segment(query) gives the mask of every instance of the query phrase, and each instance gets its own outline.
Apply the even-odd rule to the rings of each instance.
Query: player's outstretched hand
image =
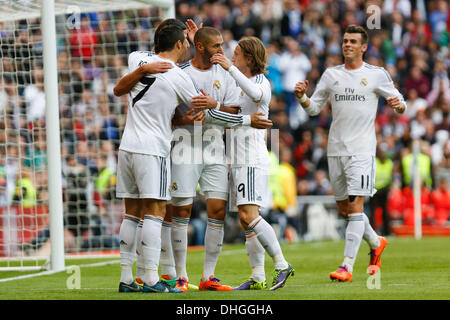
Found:
[[[250,116],[251,120],[251,127],[253,127],[259,129],[266,129],[272,127],[273,124],[271,120],[265,118],[259,117],[266,115],[263,113],[255,113]]]
[[[166,72],[172,68],[173,68],[173,65],[171,63],[167,62],[155,62],[151,63],[147,63],[142,65],[144,72],[151,74],[162,73]]]
[[[204,92],[202,88],[202,91],[201,89],[202,95],[196,96],[191,99],[191,102],[194,107],[195,110],[213,109],[217,107],[217,101]]]
[[[202,22],[198,27],[192,19],[188,19],[185,23],[187,29],[187,33],[189,41],[192,43],[194,43],[194,38],[195,34],[199,28],[202,28],[203,24]]]
[[[401,113],[404,111],[404,107],[403,104],[397,96],[393,97],[390,97],[386,98],[386,100],[388,104],[388,106],[392,108],[398,112]]]
[[[225,70],[229,70],[229,69],[232,65],[231,61],[223,54],[217,53],[210,58],[210,62],[214,64],[220,64]]]
[[[305,94],[307,90],[309,85],[309,81],[307,80],[303,81],[305,82],[299,82],[295,85],[294,92],[294,93],[299,100],[304,94]]]

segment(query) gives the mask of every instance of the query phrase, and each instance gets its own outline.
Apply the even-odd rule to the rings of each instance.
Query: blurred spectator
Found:
[[[281,36],[288,37],[293,37],[295,40],[302,30],[302,13],[300,8],[299,1],[293,0],[284,0],[283,3],[284,10],[283,11],[283,15],[281,21]]]
[[[423,98],[419,97],[416,88],[412,88],[408,91],[407,98],[407,102],[406,100],[407,106],[408,106],[406,112],[405,110],[405,115],[411,120],[415,118],[417,112],[426,110],[427,106],[427,101]]]
[[[421,180],[427,188],[432,188],[432,170],[431,165],[432,165],[430,156],[424,153],[424,144],[422,141],[420,149],[421,149],[417,155],[417,164]],[[411,149],[412,145],[404,149],[402,158],[401,159],[401,163],[403,178],[403,185],[406,187],[411,187],[413,182],[412,178],[413,174],[412,170],[414,169],[413,166],[414,156]]]
[[[305,81],[307,74],[311,69],[311,64],[308,58],[301,50],[298,42],[294,38],[288,37],[285,42],[286,46],[286,51],[282,52],[278,65],[280,71],[281,71],[283,83],[283,88],[287,106],[288,115],[291,116],[291,113],[295,112],[298,105],[298,103],[295,97],[294,90],[295,84],[299,81]]]
[[[280,62],[280,53],[278,44],[275,42],[270,43],[267,48],[268,60],[268,65],[266,70],[268,71],[267,78],[270,82],[272,86],[272,91],[273,95],[279,95],[283,93],[283,83],[280,68],[279,66]]]
[[[448,186],[447,179],[441,178],[438,182],[438,188],[431,193],[431,200],[435,210],[435,216],[436,222],[440,225],[445,225],[450,218],[450,190]]]
[[[224,42],[222,46],[224,53],[227,58],[231,60],[234,54],[234,51],[237,45],[238,41],[233,38],[233,35],[231,31],[227,29],[226,29],[222,31],[223,40]]]
[[[13,196],[13,204],[19,205],[25,208],[31,208],[37,205],[37,191],[33,177],[34,175],[32,170],[23,166],[19,172],[18,171],[17,177],[16,190]]]
[[[45,100],[43,70],[41,69],[33,69],[33,83],[27,86],[24,91],[24,99],[26,104],[27,116],[27,120],[30,124],[36,120],[45,118],[46,103]]]
[[[426,99],[428,93],[429,93],[431,86],[430,87],[430,82],[427,76],[423,74],[422,70],[418,67],[414,65],[411,69],[410,75],[405,79],[405,91],[408,92],[412,89],[415,88],[417,91],[419,97]]]
[[[299,145],[295,148],[294,155],[297,164],[296,169],[296,175],[299,179],[310,178],[311,176],[311,171],[313,170],[312,157],[312,150],[313,146],[312,135],[310,131],[305,131],[302,135],[302,139]]]
[[[240,3],[239,8],[239,14],[233,16],[231,22],[230,29],[235,39],[240,39],[244,36],[253,36],[260,37],[263,25],[261,20],[259,16],[255,15],[251,10],[251,6],[249,1],[245,0]]]
[[[378,229],[375,223],[375,216],[378,209],[382,209],[382,215],[383,223],[378,233],[382,235],[390,235],[390,218],[387,207],[389,190],[392,182],[392,174],[394,167],[393,161],[387,157],[383,149],[378,145],[376,152],[376,165],[375,188],[377,191],[369,200],[370,214],[369,219],[374,231]]]
[[[449,13],[448,10],[448,4],[446,0],[436,0],[438,1],[433,1],[432,6],[434,7],[430,13],[429,17],[431,30],[433,35],[433,39],[437,42],[443,45],[447,45],[448,40],[444,37],[448,37],[449,34],[445,35],[447,28],[447,22]]]
[[[65,224],[70,232],[76,237],[82,236],[83,233],[88,230],[89,224],[89,202],[88,186],[89,172],[87,167],[81,163],[76,161],[75,157],[69,156],[67,160],[68,167],[67,168],[68,171],[65,178],[66,180],[66,188],[64,193],[67,205],[67,211],[65,214]]]
[[[71,47],[71,55],[74,57],[80,57],[85,63],[90,62],[95,50],[95,46],[98,42],[97,36],[91,26],[89,16],[82,16],[80,20],[80,28],[74,28],[72,31],[69,39]]]

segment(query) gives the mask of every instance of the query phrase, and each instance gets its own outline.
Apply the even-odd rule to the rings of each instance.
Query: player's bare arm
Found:
[[[128,74],[121,78],[114,88],[114,95],[119,97],[130,92],[134,86],[138,83],[139,80],[147,74],[151,74],[167,72],[169,69],[173,68],[173,65],[167,62],[156,62],[144,64],[140,66],[132,72]]]

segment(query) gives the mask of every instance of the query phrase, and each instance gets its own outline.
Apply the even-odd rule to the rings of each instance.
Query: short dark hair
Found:
[[[368,34],[366,30],[361,26],[351,25],[349,25],[345,30],[344,34],[345,33],[357,33],[361,34],[362,44],[367,44],[368,42]]]
[[[170,18],[162,21],[158,26],[155,31],[154,36],[154,49],[155,53],[159,53],[161,50],[159,49],[158,40],[160,30],[168,26],[177,26],[183,30],[187,29],[186,28],[186,25],[179,20],[174,18]]]
[[[207,26],[206,26],[197,30],[197,31],[194,36],[194,44],[198,43],[196,42],[200,42],[204,45],[207,44],[212,36],[221,36],[221,33],[215,28]]]
[[[169,51],[173,48],[177,41],[179,41],[184,42],[185,38],[185,36],[183,31],[184,30],[179,27],[175,25],[169,25],[160,29],[158,33],[157,41],[158,45],[158,53],[160,52]]]

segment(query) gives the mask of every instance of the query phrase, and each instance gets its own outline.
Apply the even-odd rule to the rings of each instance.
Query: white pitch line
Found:
[[[6,282],[10,281],[19,280],[35,277],[49,275],[61,272],[64,272],[71,269],[73,266],[84,267],[94,267],[103,266],[111,264],[115,264],[120,262],[120,260],[114,260],[112,261],[100,262],[91,264],[73,265],[65,266],[67,267],[63,270],[59,271],[53,271],[51,270],[38,273],[19,276],[1,279],[0,278],[0,283],[2,282]]]

